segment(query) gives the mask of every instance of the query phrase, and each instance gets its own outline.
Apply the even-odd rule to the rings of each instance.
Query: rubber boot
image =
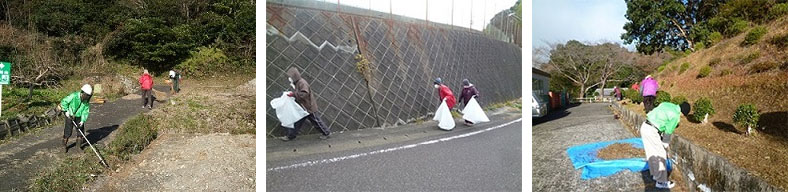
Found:
[[[62,142],[64,149],[64,153],[67,153],[68,151],[68,144],[67,146],[68,142],[68,138],[64,138],[63,137]]]
[[[84,138],[80,136],[78,136],[77,143],[77,147],[81,150],[83,150],[82,146],[84,143]]]

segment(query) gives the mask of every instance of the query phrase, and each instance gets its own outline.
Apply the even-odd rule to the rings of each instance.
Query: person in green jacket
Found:
[[[657,107],[651,110],[647,115],[647,120],[641,125],[640,132],[648,164],[649,171],[656,183],[656,188],[671,188],[675,185],[673,181],[669,181],[668,178],[666,163],[667,157],[667,150],[672,136],[679,123],[681,113],[685,116],[689,113],[690,109],[689,104],[685,102],[678,105],[667,102],[663,102]]]
[[[78,129],[84,132],[84,125],[88,118],[90,110],[90,104],[89,102],[92,95],[92,87],[88,84],[82,85],[81,91],[72,93],[62,99],[59,108],[60,109],[65,112],[65,120],[63,141],[62,142],[67,153],[68,149],[68,140],[72,133],[72,128]],[[76,144],[81,150],[85,138],[78,134],[77,135],[77,140]],[[78,127],[73,127],[75,123]]]

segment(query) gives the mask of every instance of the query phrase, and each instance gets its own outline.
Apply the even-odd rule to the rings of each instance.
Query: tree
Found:
[[[670,0],[661,1],[643,0],[625,0],[627,7],[627,12],[625,16],[629,21],[625,24],[624,28],[626,31],[621,37],[626,44],[635,44],[639,53],[651,54],[660,51],[666,48],[671,48],[684,51],[688,49],[694,51],[694,47],[695,41],[704,37],[699,37],[693,36],[693,28],[699,23],[707,20],[715,15],[722,1],[718,1],[688,0],[684,1]]]
[[[566,78],[579,88],[579,95],[584,96],[586,92],[589,88],[599,84],[600,83],[593,83],[598,76],[599,62],[592,58],[594,54],[588,46],[575,40],[571,40],[564,44],[554,45],[552,50],[550,52],[550,60],[547,64],[548,69],[557,73]]]
[[[120,31],[112,37],[106,47],[104,52],[116,59],[129,59],[135,64],[159,72],[168,70],[187,58],[190,50],[194,49],[194,44],[189,40],[192,33],[185,29],[181,30],[176,30],[166,24],[165,21],[158,18],[144,18],[140,19],[130,19],[126,21]],[[175,29],[182,29],[177,27]]]
[[[632,65],[632,57],[630,53],[624,48],[614,43],[604,43],[604,44],[593,46],[594,54],[597,55],[597,62],[600,62],[599,66],[600,66],[598,78],[602,89],[606,88],[607,82],[611,80],[617,81],[621,81],[623,79],[612,79],[621,69]]]

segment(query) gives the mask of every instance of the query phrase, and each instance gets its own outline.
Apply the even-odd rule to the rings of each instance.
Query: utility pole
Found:
[[[389,0],[390,6],[390,19],[393,19],[393,10],[392,12],[393,9],[393,5],[392,7],[393,3],[392,5],[392,0]]]
[[[473,17],[473,0],[470,0],[471,4],[470,2],[470,20],[469,31],[472,31]]]
[[[454,15],[454,0],[452,0],[451,9],[451,24],[453,29],[454,24],[453,23],[454,19],[453,21]]]

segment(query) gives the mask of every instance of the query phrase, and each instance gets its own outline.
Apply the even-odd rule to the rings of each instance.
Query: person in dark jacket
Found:
[[[470,83],[468,79],[463,79],[462,83],[463,87],[459,99],[460,104],[463,104],[463,108],[467,105],[471,98],[475,98],[474,97],[478,99],[479,92],[474,85]],[[472,125],[473,123],[467,120],[465,120],[465,124],[468,125]]]
[[[309,85],[306,80],[301,77],[301,75],[294,66],[287,71],[291,85],[295,90],[287,96],[296,98],[294,100],[310,114],[296,122],[293,129],[286,128],[287,135],[279,138],[282,140],[287,141],[295,139],[298,131],[305,121],[309,120],[312,125],[318,128],[318,129],[322,134],[319,139],[326,139],[330,137],[330,131],[328,127],[324,125],[318,114],[318,109],[317,104],[313,96]]]

